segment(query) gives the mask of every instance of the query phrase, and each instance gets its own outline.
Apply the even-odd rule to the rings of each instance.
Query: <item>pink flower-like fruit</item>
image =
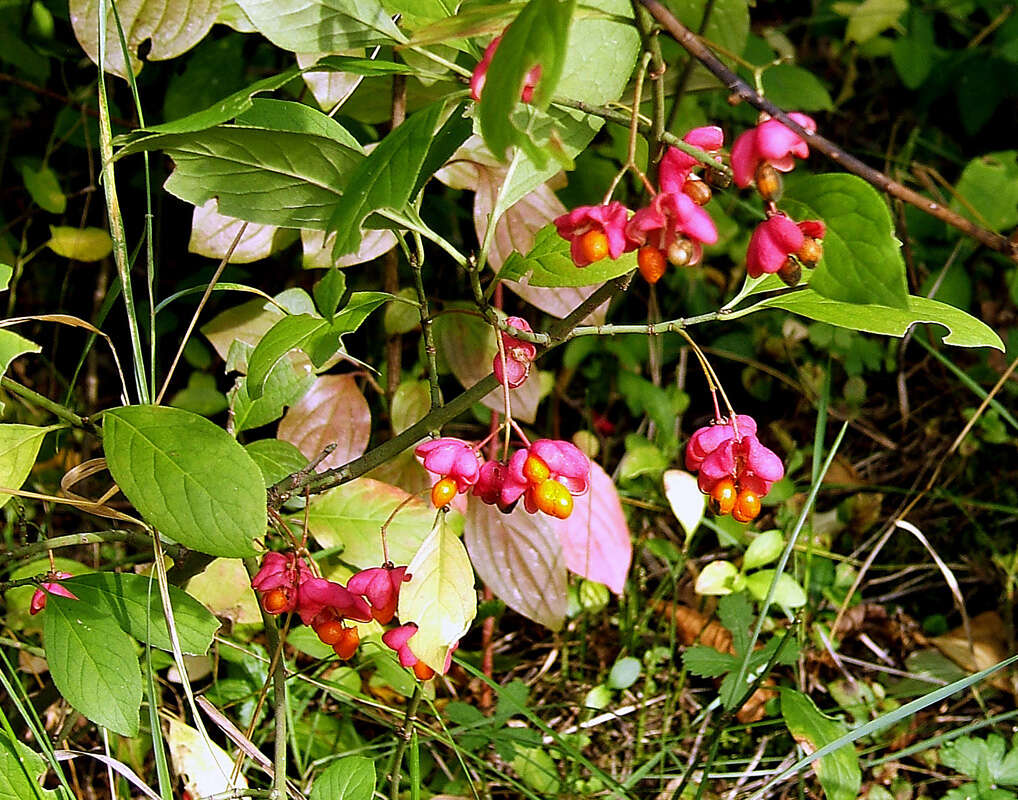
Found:
[[[518,339],[505,332],[500,332],[505,360],[505,367],[503,371],[503,361],[501,353],[496,353],[493,360],[493,371],[499,382],[505,384],[510,388],[517,388],[525,382],[529,374],[531,364],[538,352],[535,344]],[[513,327],[526,332],[533,332],[528,322],[520,317],[510,317],[505,321]]]
[[[341,585],[323,578],[311,577],[300,586],[296,610],[305,624],[312,624],[324,612],[328,611],[333,619],[350,619],[361,622],[369,622],[372,618],[372,611],[364,599],[352,593]]]
[[[423,442],[415,450],[416,459],[431,473],[455,481],[458,492],[462,493],[475,484],[479,476],[480,460],[478,455],[469,443],[461,439],[450,437],[444,437]]]
[[[304,582],[313,577],[312,573],[306,563],[292,551],[285,553],[270,551],[264,555],[260,569],[252,580],[252,587],[262,593],[262,605],[268,613],[275,614],[293,612],[297,606],[300,587]]]
[[[662,193],[678,193],[683,191],[683,187],[692,171],[702,163],[676,147],[669,147],[662,159],[659,168],[659,182]],[[722,129],[716,126],[705,126],[692,130],[683,137],[683,141],[713,155],[723,147],[724,137]]]
[[[528,448],[517,451],[510,460],[501,491],[501,505],[510,506],[523,497],[526,510],[531,514],[539,510],[561,519],[567,518],[571,514],[573,505],[572,497],[582,495],[589,489],[590,463],[586,455],[571,442],[543,439],[535,442]]]
[[[393,619],[397,607],[399,591],[402,583],[410,580],[411,576],[406,574],[406,566],[396,567],[386,565],[364,570],[351,577],[347,583],[347,590],[353,594],[364,596],[370,605],[373,618],[381,624],[387,624]]]
[[[73,577],[71,573],[61,571],[57,571],[50,574],[54,580],[43,582],[40,588],[35,590],[30,602],[30,614],[34,615],[45,608],[48,595],[51,594],[76,600],[80,599],[60,583],[57,581]]]
[[[781,271],[790,256],[803,256],[802,260],[810,265],[815,264],[818,258],[806,253],[804,246],[808,241],[811,247],[825,235],[825,225],[820,221],[810,219],[797,224],[782,214],[777,214],[761,222],[753,232],[747,250],[747,272],[752,278]]]
[[[665,253],[670,261],[680,266],[697,264],[702,254],[702,244],[715,244],[718,239],[717,229],[709,214],[686,194],[669,192],[655,195],[648,206],[637,211],[626,226],[626,235],[634,248],[648,246]]]
[[[607,257],[616,259],[624,252],[635,249],[625,235],[628,218],[628,209],[616,200],[605,205],[581,206],[554,220],[558,234],[569,242],[571,257],[577,267],[583,267]]]
[[[764,163],[770,164],[776,171],[787,172],[793,170],[795,157],[806,158],[809,153],[808,145],[802,137],[776,119],[769,119],[739,136],[733,145],[731,159],[734,182],[741,188],[747,187],[754,180],[758,167]],[[816,131],[816,122],[807,115],[797,112],[789,114],[790,118],[811,134]]]

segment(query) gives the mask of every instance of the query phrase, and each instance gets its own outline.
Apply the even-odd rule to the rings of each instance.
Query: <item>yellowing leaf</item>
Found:
[[[217,558],[203,571],[188,582],[186,590],[190,595],[201,602],[211,611],[218,616],[227,618],[235,624],[249,624],[261,622],[262,618],[257,598],[250,584],[250,579],[240,559]]]
[[[19,424],[0,424],[0,486],[10,489],[19,489],[29,475],[45,435],[51,429]],[[0,493],[0,508],[10,499],[11,495]]]
[[[59,255],[75,260],[84,261],[98,261],[109,255],[112,251],[112,241],[108,233],[104,230],[92,227],[81,228],[54,226],[50,226],[51,236],[47,246]]]
[[[411,649],[418,659],[437,671],[444,672],[446,658],[451,646],[458,642],[467,631],[477,612],[473,570],[465,548],[446,523],[444,514],[440,514],[438,523],[412,560],[407,570],[413,577],[400,591],[398,615],[402,623],[415,622],[419,629],[409,642]]]

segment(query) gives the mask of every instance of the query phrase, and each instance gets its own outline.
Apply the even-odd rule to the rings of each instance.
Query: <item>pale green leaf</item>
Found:
[[[52,595],[47,598],[44,623],[44,640],[48,664],[54,684],[64,698],[77,710],[90,720],[119,734],[130,737],[137,735],[139,727],[139,712],[142,696],[142,679],[133,641],[118,625],[108,613],[82,601]]]
[[[226,397],[217,387],[215,377],[207,373],[199,372],[194,372],[189,376],[187,386],[173,395],[168,404],[173,407],[187,410],[206,417],[212,417],[227,409],[229,404]]]
[[[31,599],[36,589],[35,585],[25,585],[8,589],[2,596],[6,607],[4,622],[12,630],[22,631],[26,634],[40,632],[42,628],[42,618],[38,615],[31,615],[30,610]],[[43,575],[52,569],[72,575],[86,574],[92,572],[91,568],[77,561],[59,556],[54,556],[52,565],[47,557],[42,557],[24,564],[13,570],[7,577],[11,580],[16,580]]]
[[[233,760],[230,755],[201,732],[178,720],[170,718],[166,738],[175,773],[183,778],[185,788],[192,797],[210,797],[237,789],[242,790],[247,787],[247,780],[242,774],[235,780],[231,780],[233,769]]]
[[[834,3],[832,7],[835,12],[848,18],[846,33],[846,40],[864,44],[877,36],[888,28],[894,26],[902,14],[908,7],[908,0],[865,0],[861,3],[841,2]]]
[[[807,600],[804,590],[792,576],[786,573],[781,573],[778,577],[773,598],[774,603],[786,609],[798,608],[806,604]],[[762,602],[766,597],[771,584],[774,580],[775,570],[771,569],[757,571],[746,578],[746,586],[750,592],[757,600]]]
[[[109,255],[112,251],[112,241],[107,231],[92,227],[80,228],[57,226],[50,226],[51,239],[46,243],[49,248],[59,255],[73,260],[84,261],[98,261]]]
[[[890,308],[885,306],[842,302],[822,297],[809,288],[765,300],[753,308],[780,308],[808,318],[846,328],[885,335],[901,337],[916,323],[939,324],[949,330],[943,338],[944,343],[962,347],[993,347],[1003,352],[1004,348],[999,336],[986,324],[953,306],[923,297],[909,296],[907,309]]]
[[[745,48],[750,28],[750,18],[747,0],[713,0],[707,26],[703,34],[708,41],[721,45],[724,50],[740,56]],[[694,31],[700,31],[707,4],[706,0],[670,0],[668,4],[683,23]]]
[[[835,173],[808,176],[790,183],[781,204],[795,220],[818,219],[825,223],[827,230],[823,243],[823,258],[813,272],[809,287],[825,297],[850,303],[874,303],[897,308],[907,308],[907,290],[904,261],[886,202],[872,186],[854,175]]]
[[[264,477],[265,486],[268,488],[284,478],[306,467],[309,460],[291,443],[277,439],[265,439],[249,443],[245,448],[259,467]]]
[[[309,532],[322,547],[342,547],[341,559],[361,569],[380,565],[384,561],[381,544],[380,529],[396,508],[405,503],[389,524],[387,535],[389,557],[395,564],[407,564],[430,534],[435,517],[435,511],[421,499],[413,498],[401,489],[367,478],[359,478],[311,498],[308,516]]]
[[[143,66],[137,55],[138,48],[144,43],[150,43],[145,60],[154,61],[171,59],[182,54],[200,42],[208,32],[219,14],[221,0],[126,0],[115,5],[126,40],[131,72],[137,73]],[[99,64],[99,9],[105,8],[105,70],[123,77],[127,76],[128,68],[120,41],[113,3],[103,3],[98,0],[70,0],[70,16],[75,35],[85,52],[94,63]]]
[[[13,274],[13,268],[9,265],[4,263],[0,263],[0,290],[5,290],[8,288],[9,282]]]
[[[538,748],[515,747],[516,756],[510,762],[526,785],[545,797],[553,797],[559,795],[560,785],[560,778],[553,759],[546,750]]]
[[[616,259],[606,258],[582,268],[576,266],[570,255],[570,243],[559,235],[552,224],[538,232],[533,248],[524,256],[514,252],[505,261],[500,276],[507,280],[520,280],[532,286],[561,288],[599,284],[628,273],[637,267],[636,252],[626,253]]]
[[[294,404],[307,394],[316,379],[310,361],[303,353],[293,353],[279,360],[270,370],[262,388],[262,395],[253,401],[247,393],[248,378],[239,378],[231,392],[231,401],[234,417],[234,429],[236,433],[262,426],[280,418],[285,408]]]
[[[829,110],[833,109],[833,101],[827,89],[811,71],[792,64],[778,64],[765,70],[762,77],[763,86],[768,100],[778,106],[784,108],[792,108],[802,112]]]
[[[261,471],[245,450],[226,431],[198,415],[178,409],[154,406],[130,406],[107,411],[103,419],[105,452],[109,469],[116,483],[146,521],[176,541],[192,549],[213,555],[239,557],[255,554],[254,540],[264,534],[266,522],[265,496]]]
[[[25,186],[35,203],[46,211],[56,214],[64,213],[67,203],[67,199],[61,189],[56,173],[47,166],[42,166],[37,170],[28,164],[22,164],[21,173]]]
[[[147,641],[155,647],[168,651],[172,649],[158,585],[147,576],[125,573],[97,572],[66,580],[63,584],[82,601],[115,621],[129,635],[141,641]],[[207,652],[220,623],[203,605],[179,588],[170,585],[169,591],[175,626],[182,652],[193,655],[201,655]]]
[[[295,52],[336,52],[376,45],[407,41],[378,0],[235,0],[259,32],[278,47]]]
[[[187,583],[186,592],[201,602],[216,615],[230,620],[235,624],[249,624],[262,622],[261,610],[256,596],[250,584],[250,578],[241,560],[232,558],[217,558],[202,571]]]
[[[665,472],[662,477],[665,495],[673,512],[684,530],[687,544],[702,521],[706,507],[706,497],[699,489],[696,477],[682,470],[673,469]]]
[[[770,530],[762,533],[752,540],[744,554],[743,567],[744,571],[752,570],[765,565],[777,559],[784,547],[784,538],[780,530]]]
[[[29,475],[34,464],[44,437],[51,429],[21,424],[0,424],[0,487],[11,489],[19,489]],[[0,507],[6,504],[12,495],[0,493]]]
[[[408,572],[413,578],[401,588],[398,606],[398,617],[403,622],[415,622],[419,628],[408,644],[414,655],[437,672],[445,672],[446,659],[451,647],[465,635],[476,614],[476,596],[473,569],[465,548],[446,522],[446,514],[440,514],[436,525],[408,565]]]
[[[410,427],[425,416],[431,409],[430,384],[426,381],[405,381],[399,385],[393,397],[390,412],[390,418],[394,433],[398,434]]]
[[[963,171],[956,188],[959,197],[952,201],[952,209],[965,216],[998,231],[1006,231],[1018,224],[1018,150],[1010,150],[986,154],[970,161]]]
[[[40,346],[11,331],[4,329],[0,329],[0,375],[4,374],[12,361],[22,354],[42,352]]]
[[[316,366],[320,366],[337,351],[340,337],[332,332],[330,323],[324,319],[306,314],[284,316],[263,336],[248,359],[248,372],[246,387],[248,397],[256,400],[262,396],[269,375],[288,353],[294,350],[303,350]]]
[[[310,794],[310,800],[371,800],[374,793],[376,778],[375,765],[372,759],[361,756],[346,756],[333,762],[316,780]]]
[[[627,689],[634,684],[639,677],[641,672],[641,664],[639,660],[631,656],[619,659],[612,667],[609,673],[608,684],[611,688],[619,690]]]
[[[846,726],[822,713],[809,697],[795,690],[785,688],[780,691],[782,716],[792,736],[808,754],[834,741],[847,732]],[[837,750],[817,760],[813,766],[828,800],[856,800],[861,784],[861,772],[856,751],[851,744],[847,744]]]
[[[733,582],[738,574],[738,569],[731,562],[724,560],[718,560],[709,563],[703,568],[697,578],[695,585],[695,592],[704,595],[727,595],[733,593]]]
[[[40,755],[18,740],[10,740],[5,732],[0,731],[0,800],[57,800],[58,796],[55,791],[41,788],[41,781],[47,770],[46,763]]]
[[[619,99],[627,84],[634,68],[640,45],[638,30],[631,22],[632,7],[628,0],[586,0],[578,6],[570,29],[565,61],[555,94],[595,105],[610,103]],[[718,7],[732,0],[716,0],[714,13],[718,14]],[[600,9],[604,14],[584,13],[590,8]],[[617,15],[617,19],[605,18],[609,15]]]

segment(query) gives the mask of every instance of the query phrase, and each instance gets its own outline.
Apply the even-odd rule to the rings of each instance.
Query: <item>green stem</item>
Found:
[[[61,548],[108,542],[124,542],[141,547],[152,548],[152,539],[148,535],[139,532],[116,530],[100,531],[71,534],[55,537],[0,553],[0,566],[13,561]],[[164,544],[164,549],[176,562],[187,549],[180,546]]]
[[[87,431],[101,437],[102,430],[86,418],[80,416],[64,406],[27,387],[5,376],[0,379],[0,387],[1,387],[48,411],[55,416],[69,423],[73,426]]]
[[[429,303],[423,281],[422,264],[420,254],[424,248],[418,247],[418,252],[409,252],[409,262],[413,273],[415,287],[418,299],[423,339],[426,358],[430,392],[431,412],[442,407],[442,397],[439,384],[437,360],[437,349],[435,344]],[[435,431],[441,426],[436,426]]]
[[[398,745],[394,756],[392,768],[390,772],[390,800],[398,800],[403,758],[411,738],[413,727],[416,722],[416,716],[422,697],[422,687],[419,681],[415,686],[413,693],[407,707]]]

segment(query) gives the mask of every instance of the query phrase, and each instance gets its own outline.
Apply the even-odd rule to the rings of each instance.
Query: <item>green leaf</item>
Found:
[[[786,609],[798,608],[806,604],[807,600],[804,590],[794,578],[786,573],[781,573],[778,577],[773,602]],[[775,575],[775,569],[759,570],[746,578],[746,586],[752,595],[761,602],[765,599]]]
[[[612,667],[610,671],[607,683],[609,687],[619,690],[626,689],[633,685],[639,677],[641,670],[641,664],[639,660],[630,656],[618,660]]]
[[[682,655],[684,667],[695,676],[715,678],[719,677],[738,667],[738,661],[732,654],[722,653],[712,647],[704,645],[694,645],[686,650]]]
[[[797,221],[808,218],[822,220],[828,228],[823,243],[824,257],[812,274],[809,287],[825,297],[850,303],[874,303],[896,308],[907,308],[907,291],[904,262],[886,203],[877,191],[859,177],[846,174],[825,174],[808,176],[790,183],[782,203]]]
[[[391,208],[399,212],[406,206],[430,147],[444,104],[435,103],[410,116],[405,122],[390,132],[360,164],[350,178],[349,188],[337,206],[329,222],[327,231],[337,233],[332,256],[336,258],[356,251],[360,246],[363,222],[368,215],[378,208]]]
[[[109,255],[112,251],[112,241],[107,231],[93,227],[81,228],[58,226],[50,226],[51,239],[46,243],[49,248],[59,255],[69,259],[81,261],[98,261]]]
[[[261,471],[245,450],[226,431],[198,415],[177,409],[154,406],[129,406],[107,411],[103,418],[104,444],[108,467],[117,485],[148,522],[176,541],[199,552],[230,557],[255,555],[254,540],[264,534],[266,522],[265,496]]]
[[[380,534],[381,526],[400,505],[405,503],[389,524],[387,536],[390,560],[398,564],[407,564],[431,532],[435,516],[434,510],[421,499],[413,497],[399,488],[368,478],[359,478],[312,498],[308,514],[308,527],[315,540],[324,547],[343,547],[342,560],[361,569],[380,565],[383,561]]]
[[[46,763],[40,755],[19,741],[9,739],[5,732],[0,731],[0,800],[57,800],[58,796],[54,790],[41,789],[41,781],[47,770]]]
[[[700,572],[695,583],[695,593],[703,595],[729,595],[735,590],[734,583],[739,573],[735,565],[726,560],[717,560],[707,564]]]
[[[302,349],[316,366],[320,366],[337,351],[339,343],[339,336],[328,321],[308,314],[298,314],[283,317],[263,336],[248,359],[248,373],[246,384],[247,396],[256,400],[262,396],[269,375],[289,352]]]
[[[98,572],[69,579],[64,583],[80,600],[116,622],[124,632],[141,641],[147,641],[154,647],[168,651],[172,649],[158,586],[152,581],[150,595],[150,579],[146,576],[127,573]],[[203,605],[179,588],[170,585],[169,591],[176,629],[182,653],[201,656],[207,652],[220,623]]]
[[[909,28],[908,35],[895,40],[891,53],[892,62],[903,84],[909,89],[915,90],[924,83],[936,61],[935,35],[932,16],[918,8],[911,8],[909,12]]]
[[[784,688],[780,690],[781,712],[787,726],[794,739],[809,753],[836,740],[847,732],[847,726],[827,716],[820,711],[809,697],[795,690]],[[861,772],[856,751],[851,744],[847,744],[816,761],[813,766],[828,800],[856,800],[861,784]]]
[[[237,0],[237,4],[261,33],[279,48],[300,53],[325,52],[331,53],[376,45],[383,45],[407,41],[378,0]]]
[[[52,429],[20,424],[0,424],[0,486],[10,489],[19,489],[30,473],[45,435]],[[12,495],[0,493],[0,509],[7,503]]]
[[[363,149],[357,139],[335,120],[317,109],[299,102],[270,99],[256,98],[251,101],[251,107],[236,117],[235,124],[245,126],[297,133],[305,133],[337,142],[359,153],[363,153]]]
[[[1018,224],[1018,151],[1010,150],[991,153],[975,158],[966,165],[956,187],[957,194],[961,197],[952,200],[951,208],[966,217],[997,231],[1007,230]]]
[[[194,412],[206,417],[212,417],[227,409],[228,403],[226,396],[218,390],[215,377],[207,373],[199,372],[193,372],[189,377],[187,386],[173,395],[169,402],[170,406]]]
[[[448,652],[466,633],[476,614],[476,592],[474,588],[474,572],[465,547],[447,523],[445,514],[439,514],[435,527],[409,563],[407,571],[413,577],[399,590],[398,615],[401,621],[415,621],[419,627],[411,640],[410,647],[415,656],[437,672],[444,673]]]
[[[334,762],[316,779],[310,795],[310,800],[369,800],[373,797],[376,779],[374,760],[361,756],[346,756]]]
[[[736,55],[742,54],[745,48],[750,28],[750,18],[747,0],[714,0],[704,35],[706,39],[719,45],[724,49]],[[668,4],[685,25],[694,31],[700,31],[707,0],[671,0]]]
[[[323,230],[346,185],[349,175],[363,158],[362,153],[341,142],[306,133],[227,125],[222,125],[197,132],[153,135],[133,141],[117,152],[117,159],[136,152],[161,150],[172,158],[176,167],[164,186],[172,195],[200,207],[213,197],[218,198],[218,212],[223,215],[258,223],[283,227]]]
[[[977,780],[984,790],[993,784],[1007,785],[1011,786],[1018,785],[1018,748],[1010,749],[1005,756],[1006,743],[1003,737],[997,734],[990,734],[985,740],[972,737],[961,737],[944,745],[940,752],[940,759],[942,764]]]
[[[703,519],[706,508],[706,496],[699,490],[696,477],[685,471],[676,469],[666,470],[662,477],[665,496],[672,510],[684,531],[687,545]]]
[[[511,117],[519,102],[527,74],[533,67],[540,65],[541,73],[533,94],[532,105],[537,110],[547,109],[557,87],[566,58],[570,22],[576,0],[530,0],[504,33],[488,70],[479,110],[479,122],[482,135],[490,151],[501,160],[505,160],[505,150],[513,145],[529,145],[530,139],[514,125]]]
[[[277,439],[265,439],[250,443],[244,447],[261,470],[266,488],[270,487],[283,478],[300,470],[307,466],[308,460],[293,444]]]
[[[142,696],[142,679],[133,641],[109,615],[85,602],[53,595],[47,598],[44,622],[44,638],[47,660],[54,684],[64,698],[77,710],[90,720],[119,734],[130,737],[137,736],[139,727],[139,712]]]
[[[832,7],[835,12],[848,18],[848,23],[845,37],[847,42],[865,43],[876,37],[886,29],[895,25],[898,19],[908,7],[908,0],[865,0],[861,3],[841,2],[834,3]]]
[[[569,42],[562,71],[555,94],[595,105],[611,103],[619,99],[632,73],[640,47],[639,33],[632,21],[632,5],[626,0],[585,0],[575,12],[569,35]],[[714,14],[722,13],[719,7],[732,4],[733,0],[716,0]],[[591,8],[600,9],[605,14],[589,13]],[[566,147],[567,155],[577,155]],[[616,18],[603,18],[614,14]],[[741,53],[741,44],[736,50]],[[684,1],[683,6],[691,4]],[[710,38],[716,42],[720,39]]]
[[[783,108],[794,108],[799,111],[810,111],[829,110],[833,108],[832,98],[820,80],[810,71],[801,67],[789,64],[778,64],[765,70],[762,77],[763,86],[768,100]]]
[[[40,346],[11,331],[4,329],[0,329],[0,377],[4,374],[13,360],[23,354],[41,352]]]
[[[279,360],[270,371],[264,383],[262,394],[256,401],[249,398],[247,390],[248,378],[238,379],[231,393],[231,400],[235,433],[259,427],[280,418],[285,408],[296,403],[307,394],[315,380],[311,364],[305,356],[296,354]]]
[[[13,269],[9,264],[0,263],[0,291],[5,290],[8,288],[10,280],[13,274]]]
[[[928,323],[942,325],[950,331],[943,338],[944,343],[962,347],[992,347],[1004,352],[1004,346],[998,335],[984,323],[961,310],[945,303],[916,296],[908,296],[908,306],[905,310],[877,305],[846,303],[820,296],[810,289],[805,289],[765,300],[752,308],[780,308],[808,318],[845,328],[878,334],[902,337],[916,323]]]
[[[558,235],[554,225],[549,225],[539,231],[533,247],[525,257],[514,251],[506,260],[500,273],[502,279],[522,281],[532,286],[559,288],[599,284],[628,273],[637,267],[636,253],[625,253],[617,259],[606,258],[582,268],[576,267],[570,255],[570,243]]]
[[[558,796],[560,788],[560,778],[553,759],[545,749],[538,747],[531,748],[515,747],[515,757],[511,759],[511,764],[525,784],[540,794],[546,797]]]
[[[771,530],[762,533],[749,544],[744,555],[743,566],[743,571],[748,571],[765,565],[777,559],[784,547],[784,538],[780,530]]]
[[[332,266],[326,273],[313,287],[313,294],[318,310],[325,318],[331,322],[334,314],[346,290],[346,281],[344,273]]]
[[[21,174],[26,188],[32,198],[39,207],[51,213],[58,214],[64,213],[67,203],[67,199],[61,189],[56,173],[47,166],[42,166],[37,170],[28,164],[21,164]]]
[[[723,626],[731,632],[733,637],[732,644],[735,655],[740,658],[744,656],[749,646],[750,638],[749,628],[753,623],[754,618],[752,606],[744,591],[724,597],[719,603],[718,610],[719,618]]]

